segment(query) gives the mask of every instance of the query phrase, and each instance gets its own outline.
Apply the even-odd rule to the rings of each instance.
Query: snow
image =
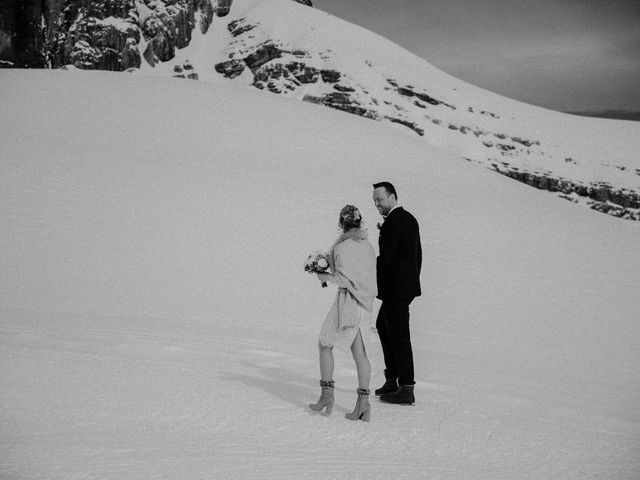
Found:
[[[141,74],[173,76],[173,67],[188,60],[201,80],[217,83],[251,85],[255,77],[248,70],[235,80],[228,80],[215,71],[215,65],[233,55],[236,59],[245,57],[266,42],[274,43],[286,52],[305,50],[308,54],[303,60],[288,52],[271,62],[285,64],[298,60],[318,69],[334,69],[342,73],[340,83],[355,89],[349,96],[362,107],[374,112],[378,118],[389,117],[409,123],[424,131],[422,139],[427,145],[444,150],[459,158],[469,158],[491,169],[513,170],[567,180],[578,185],[590,186],[605,182],[615,189],[640,193],[640,161],[637,153],[640,149],[640,123],[578,117],[536,107],[512,100],[456,79],[383,37],[315,8],[310,8],[289,0],[235,0],[228,16],[215,19],[206,35],[194,32],[194,39],[189,46],[178,52],[175,59],[153,68],[143,63]],[[281,94],[298,100],[320,97],[334,90],[333,85],[319,82],[301,85],[293,91],[283,88]],[[416,98],[399,94],[397,88],[392,88],[389,80],[395,81],[398,87],[411,87],[417,92],[425,93],[445,104],[416,106]],[[256,27],[242,35],[233,38],[227,27],[231,22],[240,21]],[[392,124],[394,128],[416,135],[403,124]],[[533,143],[527,147],[515,139],[521,139]],[[282,79],[271,81],[277,85],[288,80]],[[498,144],[514,149],[505,152]]]
[[[593,212],[492,173],[397,129],[329,109],[231,85],[100,72],[3,70],[0,74],[0,192],[0,363],[0,479],[411,478],[450,479],[637,479],[640,475],[640,262],[638,225]],[[417,378],[415,407],[386,406],[374,399],[371,424],[345,420],[355,401],[356,376],[352,358],[336,351],[336,404],[332,417],[315,414],[306,407],[319,396],[316,336],[335,293],[304,272],[304,262],[311,250],[327,248],[335,238],[339,209],[348,203],[360,207],[375,246],[379,217],[371,199],[371,184],[384,179],[396,183],[401,203],[420,220],[425,261],[422,278],[424,295],[412,303],[412,330]],[[373,389],[383,382],[381,346],[373,343]]]
[[[104,26],[110,26],[117,30],[122,30],[120,31],[127,32],[125,31],[130,30],[135,26],[130,22],[123,18],[119,18],[111,16],[103,19],[96,19],[96,24]]]

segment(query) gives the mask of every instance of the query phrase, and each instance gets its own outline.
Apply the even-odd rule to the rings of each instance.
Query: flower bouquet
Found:
[[[328,257],[327,253],[319,251],[313,251],[308,257],[305,263],[304,270],[309,273],[312,274],[326,273],[329,268],[329,264]],[[322,288],[327,287],[327,283],[322,281]]]

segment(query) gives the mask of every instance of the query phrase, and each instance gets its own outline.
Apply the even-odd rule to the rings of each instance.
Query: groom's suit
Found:
[[[385,363],[385,377],[397,378],[400,385],[415,385],[413,359],[409,325],[409,306],[414,298],[421,295],[420,276],[422,261],[422,252],[418,222],[412,215],[401,207],[396,207],[389,214],[380,228],[379,245],[379,254],[377,261],[378,298],[383,301],[375,324],[380,337]]]

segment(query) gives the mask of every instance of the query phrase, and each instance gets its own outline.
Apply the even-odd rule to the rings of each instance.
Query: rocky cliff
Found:
[[[41,67],[45,65],[44,40],[44,32],[42,26],[42,18],[49,9],[50,0],[1,0],[0,5],[0,65],[4,66],[27,67]]]
[[[0,65],[7,67],[32,68],[50,67],[55,69],[69,64],[82,69],[96,69],[120,71],[139,67],[143,56],[151,65],[169,60],[175,55],[176,50],[189,45],[194,29],[199,28],[202,33],[206,33],[214,15],[222,17],[228,14],[233,0],[4,0],[0,4]],[[299,3],[311,6],[311,0],[295,0]]]

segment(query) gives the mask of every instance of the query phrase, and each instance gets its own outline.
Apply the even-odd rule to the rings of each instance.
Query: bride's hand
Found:
[[[325,283],[329,282],[330,278],[330,275],[326,273],[320,273],[318,274],[317,274],[319,279],[321,283]]]

